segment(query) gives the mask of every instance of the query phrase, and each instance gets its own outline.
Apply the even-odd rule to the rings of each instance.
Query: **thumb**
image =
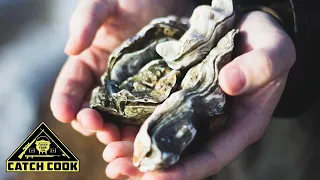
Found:
[[[275,46],[271,46],[272,48],[259,49],[255,49],[235,58],[234,60],[221,69],[219,76],[219,82],[221,87],[227,94],[232,95],[239,95],[245,93],[254,91],[264,86],[272,81],[277,77],[283,74],[288,72],[293,65],[295,60],[295,53],[294,48],[291,48],[290,40],[285,40],[285,41]]]
[[[71,18],[69,25],[69,38],[65,48],[65,52],[69,55],[76,55],[80,53],[91,45],[96,33],[101,26],[106,20],[110,16],[115,13],[117,2],[116,0],[94,0],[90,1],[84,0],[85,1],[80,1],[76,9]]]

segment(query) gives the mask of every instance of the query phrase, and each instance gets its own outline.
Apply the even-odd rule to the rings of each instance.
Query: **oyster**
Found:
[[[106,72],[101,78],[101,85],[93,90],[91,99],[90,107],[99,111],[103,117],[114,122],[141,125],[140,130],[135,140],[134,145],[133,163],[142,172],[158,170],[169,167],[177,162],[183,152],[195,138],[200,130],[197,124],[201,122],[208,122],[214,124],[225,119],[225,109],[227,105],[226,95],[219,86],[218,79],[219,72],[224,65],[231,61],[231,56],[234,46],[234,38],[239,30],[233,29],[235,18],[235,13],[232,0],[213,0],[211,6],[198,6],[189,19],[172,16],[155,19],[134,36],[126,41],[110,55]]]
[[[170,16],[168,17],[155,19],[148,25],[138,32],[137,35],[126,41],[109,56],[108,67],[106,71],[101,78],[101,86],[94,89],[91,96],[90,107],[99,111],[103,117],[107,117],[108,119],[117,123],[125,123],[141,125],[146,118],[151,115],[155,107],[165,100],[176,85],[180,77],[181,80],[180,71],[169,68],[163,59],[156,53],[156,46],[158,43],[174,39],[178,39],[186,32],[189,27],[189,19]]]
[[[233,29],[223,38],[219,42],[216,47],[212,49],[207,57],[199,64],[193,67],[188,71],[181,84],[182,89],[174,93],[155,109],[151,116],[144,122],[134,142],[134,165],[142,171],[151,171],[165,168],[170,166],[177,162],[182,152],[191,142],[195,136],[197,131],[195,124],[199,121],[203,121],[210,120],[215,121],[220,115],[224,116],[224,110],[226,102],[226,96],[217,83],[219,70],[227,63],[231,60],[231,54],[234,47],[233,40],[238,31]]]

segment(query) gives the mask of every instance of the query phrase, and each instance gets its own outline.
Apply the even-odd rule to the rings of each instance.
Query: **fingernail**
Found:
[[[236,67],[235,68],[229,69],[225,74],[226,81],[231,92],[235,94],[239,93],[242,90],[246,83],[246,79],[244,74],[243,71]]]

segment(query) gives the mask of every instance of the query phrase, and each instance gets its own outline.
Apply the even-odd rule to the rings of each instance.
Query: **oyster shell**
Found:
[[[232,0],[213,0],[211,7],[207,5],[202,5],[197,7],[194,11],[190,19],[190,27],[186,33],[178,40],[174,40],[163,42],[158,45],[156,51],[160,54],[172,69],[179,69],[191,66],[196,64],[203,60],[209,52],[217,43],[223,35],[224,35],[232,28],[234,20],[235,12],[234,14],[233,4]]]
[[[195,136],[197,131],[195,125],[196,121],[217,120],[220,115],[224,115],[224,109],[226,102],[226,96],[217,83],[219,70],[227,63],[231,60],[231,54],[234,47],[233,40],[238,31],[233,29],[224,37],[220,40],[216,47],[211,50],[209,55],[200,63],[189,70],[183,80],[181,84],[182,89],[174,93],[155,109],[151,116],[144,122],[134,142],[134,165],[142,171],[152,171],[162,169],[172,165],[177,162],[182,152],[191,142]]]
[[[158,170],[169,167],[177,162],[183,152],[195,138],[200,130],[197,125],[201,122],[208,122],[214,124],[225,118],[225,109],[227,105],[226,95],[219,86],[218,75],[221,68],[231,60],[231,56],[234,46],[234,38],[239,30],[233,29],[235,18],[232,0],[213,0],[211,6],[200,6],[195,9],[190,19],[171,16],[154,20],[134,36],[126,41],[109,56],[107,71],[101,78],[101,85],[92,92],[90,107],[99,111],[103,117],[114,122],[141,125],[140,130],[135,140],[134,145],[133,163],[142,172]]]
[[[179,79],[180,75],[180,71],[171,69],[167,65],[156,52],[156,45],[161,42],[167,41],[173,39],[178,39],[186,32],[189,27],[189,19],[170,16],[168,17],[155,19],[148,25],[138,32],[137,35],[127,40],[109,56],[108,66],[106,71],[101,78],[101,86],[94,88],[91,96],[90,107],[97,110],[105,117],[109,120],[119,123],[125,123],[141,125],[146,118],[153,112],[154,108],[167,98]]]

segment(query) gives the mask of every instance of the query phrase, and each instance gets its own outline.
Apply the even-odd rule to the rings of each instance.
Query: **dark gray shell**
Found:
[[[113,120],[117,122],[141,125],[146,118],[153,112],[154,108],[167,98],[179,79],[180,75],[180,71],[169,68],[156,51],[156,44],[174,39],[178,39],[186,32],[189,27],[188,19],[169,16],[170,17],[156,19],[151,22],[134,36],[126,41],[109,56],[107,70],[101,78],[101,85],[93,90],[90,103],[90,107],[99,111],[104,116],[108,116],[108,120]]]
[[[184,18],[180,18],[173,16],[168,17],[155,19],[134,36],[126,41],[110,55],[109,60],[107,73],[101,77],[103,81],[110,79],[115,81],[119,83],[131,76],[137,73],[144,65],[153,60],[161,58],[155,50],[155,48],[158,43],[174,39],[179,39],[186,32],[189,27],[189,23],[188,19]]]

